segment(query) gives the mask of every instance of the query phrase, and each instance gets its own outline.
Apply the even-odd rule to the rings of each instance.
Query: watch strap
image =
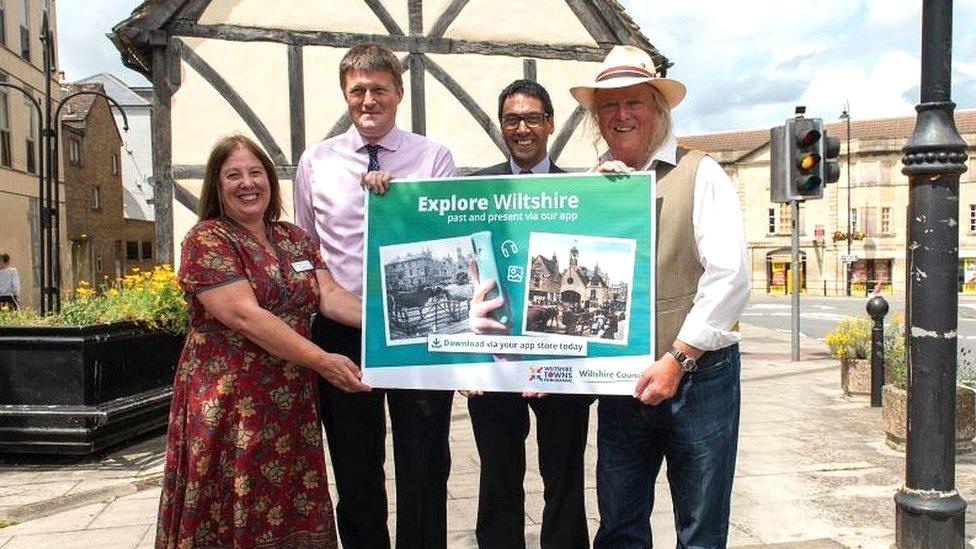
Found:
[[[698,367],[697,361],[679,349],[672,347],[668,351],[676,360],[679,364],[683,372],[693,372],[697,371]]]

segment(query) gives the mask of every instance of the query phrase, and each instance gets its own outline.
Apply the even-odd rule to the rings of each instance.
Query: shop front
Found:
[[[864,258],[852,263],[850,272],[851,280],[851,295],[867,295],[872,292],[878,291],[885,294],[892,295],[892,269],[893,259],[887,258]]]
[[[791,253],[789,249],[779,249],[768,253],[766,258],[767,270],[767,293],[772,294],[784,295],[792,293],[792,279],[790,275]],[[799,263],[800,293],[806,293],[806,252],[800,251],[798,257]]]

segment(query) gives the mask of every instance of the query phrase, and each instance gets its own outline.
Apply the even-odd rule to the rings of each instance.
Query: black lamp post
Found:
[[[847,195],[846,206],[847,212],[846,245],[847,261],[845,261],[845,295],[851,297],[851,272],[852,262],[850,261],[851,255],[852,226],[851,207],[851,188],[852,184],[851,175],[851,123],[849,110],[849,106],[841,113],[840,118],[846,120],[846,140],[847,162],[847,187],[846,191]]]
[[[46,13],[42,21],[41,38],[43,49],[44,72],[46,79],[43,107],[34,97],[29,88],[0,81],[0,87],[17,90],[30,100],[37,113],[39,135],[42,141],[38,161],[38,196],[40,205],[39,228],[40,235],[39,262],[41,277],[41,297],[38,310],[42,315],[60,312],[61,267],[60,262],[60,216],[59,212],[60,190],[58,180],[59,172],[58,127],[61,109],[72,98],[79,95],[96,95],[104,98],[119,110],[123,117],[123,132],[128,130],[127,118],[123,109],[114,99],[100,92],[84,90],[73,93],[63,98],[60,104],[54,109],[51,88],[51,79],[55,71],[53,53],[53,35],[50,30]]]
[[[910,179],[908,222],[906,319],[908,352],[908,395],[905,485],[896,495],[896,543],[903,548],[960,548],[964,546],[966,504],[955,489],[954,435],[958,297],[957,291],[959,190],[960,174],[966,170],[966,144],[955,127],[953,115],[955,104],[951,102],[951,48],[952,0],[927,0],[923,2],[922,25],[921,95],[915,129],[904,150],[903,171]]]

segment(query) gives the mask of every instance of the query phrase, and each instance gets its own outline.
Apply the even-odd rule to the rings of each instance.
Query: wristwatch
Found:
[[[689,356],[682,351],[672,346],[667,352],[677,360],[683,372],[689,373],[698,371],[698,365],[695,359]]]

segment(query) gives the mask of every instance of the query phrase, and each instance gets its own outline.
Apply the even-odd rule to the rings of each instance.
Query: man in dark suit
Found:
[[[480,548],[525,548],[524,478],[526,466],[525,443],[529,429],[528,408],[536,414],[540,472],[544,483],[544,510],[540,541],[542,548],[572,549],[590,547],[583,496],[583,463],[590,405],[594,399],[590,396],[461,392],[469,397],[468,406],[481,463],[479,504],[476,533]],[[499,121],[511,158],[507,161],[479,171],[474,175],[494,175],[563,173],[548,156],[547,141],[554,130],[553,107],[547,91],[535,81],[517,80],[505,88],[499,96]]]

